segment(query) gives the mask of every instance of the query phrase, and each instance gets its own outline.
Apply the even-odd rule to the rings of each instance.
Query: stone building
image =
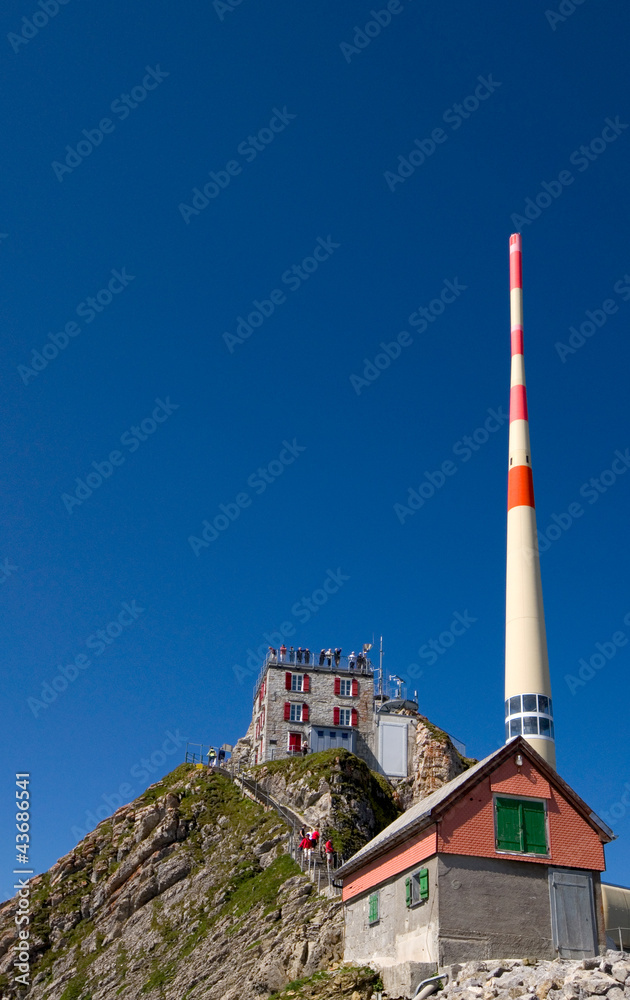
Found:
[[[380,969],[389,994],[411,996],[418,982],[437,968],[472,959],[498,959],[515,954],[544,959],[591,957],[606,947],[599,873],[605,870],[604,845],[612,839],[612,832],[522,737],[518,737],[411,807],[344,864],[336,875],[342,880],[345,915],[345,960],[358,964],[372,962]]]
[[[349,661],[348,657],[327,658],[321,663],[310,654],[308,663],[296,661],[296,654],[283,659],[273,654],[267,657],[254,690],[254,706],[251,730],[251,762],[255,764],[289,754],[300,754],[306,746],[312,752],[336,747],[344,748],[360,756],[372,767],[378,767],[374,734],[374,670],[368,659],[358,667],[356,659]]]

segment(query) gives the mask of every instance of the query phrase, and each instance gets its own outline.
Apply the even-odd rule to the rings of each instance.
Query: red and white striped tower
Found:
[[[522,257],[520,233],[510,236],[511,366],[507,542],[505,682],[505,709],[506,741],[520,734],[555,768],[555,749],[553,715],[536,525],[523,350]]]

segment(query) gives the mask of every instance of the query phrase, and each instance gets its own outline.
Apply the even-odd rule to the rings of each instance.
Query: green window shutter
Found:
[[[374,923],[378,921],[379,917],[379,909],[378,902],[379,904],[378,892],[369,897],[369,924]]]
[[[523,851],[524,847],[522,833],[521,810],[521,803],[515,799],[496,798],[496,814],[497,824],[496,845],[498,850]]]
[[[410,907],[412,903],[412,899],[411,878],[406,878],[405,883],[405,888],[406,906]]]
[[[545,813],[545,808],[543,802],[522,801],[523,826],[524,830],[524,852],[543,855],[547,854],[547,847]]]
[[[429,898],[429,874],[428,869],[422,869],[419,873],[419,893],[421,901]]]

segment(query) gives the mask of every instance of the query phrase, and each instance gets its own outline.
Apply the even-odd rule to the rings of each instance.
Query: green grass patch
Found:
[[[277,896],[280,888],[287,879],[301,873],[300,868],[289,855],[282,855],[274,861],[264,870],[244,867],[238,876],[228,885],[228,896],[222,908],[223,912],[240,916],[262,904],[264,908],[264,914],[271,911],[277,904]]]
[[[84,992],[86,988],[86,976],[81,974],[76,976],[69,982],[61,995],[60,1000],[80,1000],[84,996]]]

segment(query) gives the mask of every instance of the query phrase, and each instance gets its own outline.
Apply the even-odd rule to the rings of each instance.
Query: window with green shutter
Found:
[[[369,924],[373,924],[379,921],[379,893],[375,893],[370,895],[368,900],[369,904],[368,919]]]
[[[523,801],[522,805],[525,852],[536,854],[547,854],[546,820],[544,803],[535,801]]]
[[[425,901],[429,896],[429,874],[428,869],[423,869],[418,873],[419,885],[419,892],[420,900]]]
[[[497,797],[495,801],[496,817],[496,850],[542,855],[546,855],[548,851],[546,828],[545,806],[543,802],[528,799],[504,798]]]
[[[407,907],[412,907],[429,898],[429,874],[428,869],[424,868],[414,873],[405,880],[405,887],[406,903]]]

